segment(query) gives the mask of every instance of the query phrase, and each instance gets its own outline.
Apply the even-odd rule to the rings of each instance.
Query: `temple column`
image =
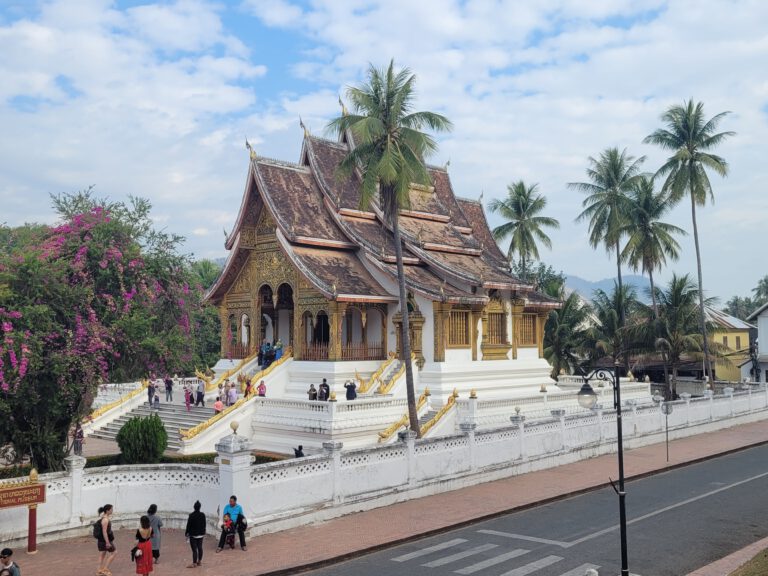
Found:
[[[472,359],[474,361],[478,361],[478,342],[477,342],[479,333],[478,330],[478,323],[481,319],[483,314],[482,310],[472,309],[470,316],[472,324],[471,329]],[[485,325],[488,323],[484,323],[482,328],[484,340],[487,337]]]
[[[517,359],[518,355],[518,350],[520,339],[520,331],[522,327],[522,315],[525,304],[525,300],[521,298],[516,298],[512,300],[512,316],[513,324],[512,345],[513,359]]]
[[[445,351],[447,346],[449,325],[449,317],[451,308],[451,304],[440,302],[433,302],[434,322],[434,361],[441,362],[445,361]]]
[[[538,356],[540,358],[544,358],[544,347],[543,343],[544,335],[544,328],[547,318],[548,314],[540,311],[537,315],[537,334]]]
[[[343,344],[341,340],[342,332],[342,325],[347,307],[346,303],[340,303],[336,301],[331,302],[329,318],[329,341],[328,360],[335,361],[342,360],[342,348]]]
[[[228,338],[229,329],[229,323],[227,311],[226,296],[222,301],[219,307],[220,327],[221,340],[220,345],[220,357],[223,358],[227,357],[229,350],[229,342],[230,338]]]

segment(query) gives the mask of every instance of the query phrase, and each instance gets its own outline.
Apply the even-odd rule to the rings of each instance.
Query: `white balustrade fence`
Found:
[[[252,466],[247,437],[227,436],[218,443],[219,465],[146,465],[83,469],[84,459],[70,456],[67,471],[40,476],[47,486],[47,500],[38,510],[40,541],[88,532],[98,507],[108,502],[116,506],[115,524],[133,526],[151,503],[156,503],[168,526],[182,526],[196,499],[200,500],[213,528],[218,510],[234,491],[244,506],[252,534],[270,532],[375,507],[593,457],[616,451],[616,411],[599,407],[590,413],[571,414],[562,408],[553,408],[549,418],[528,421],[525,414],[513,415],[511,423],[493,429],[478,429],[476,423],[466,420],[460,423],[461,433],[439,438],[416,440],[411,433],[404,433],[396,444],[344,451],[340,442],[324,442],[322,452],[303,458]],[[674,403],[668,422],[671,439],[717,430],[768,418],[768,389],[759,388],[700,398],[687,397]],[[632,402],[623,411],[624,442],[627,449],[663,441],[666,421],[659,404],[639,404]],[[19,545],[24,537],[26,508],[0,510],[0,539]]]

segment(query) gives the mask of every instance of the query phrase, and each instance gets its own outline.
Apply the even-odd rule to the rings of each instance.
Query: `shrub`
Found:
[[[154,414],[148,417],[136,417],[129,420],[119,431],[116,439],[122,454],[123,462],[127,464],[158,463],[167,447],[168,436],[161,419]]]

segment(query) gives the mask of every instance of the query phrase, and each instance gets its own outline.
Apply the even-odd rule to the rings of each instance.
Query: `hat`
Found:
[[[13,551],[9,548],[4,548],[0,553],[0,558],[7,558],[13,555]]]

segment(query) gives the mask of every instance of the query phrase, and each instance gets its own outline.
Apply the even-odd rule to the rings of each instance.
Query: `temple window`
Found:
[[[523,314],[520,323],[520,346],[537,346],[538,344],[537,338],[536,321],[537,317],[536,314]]]
[[[502,312],[500,313],[488,313],[488,343],[493,344],[505,344],[507,341],[506,330],[507,326],[506,315]]]
[[[469,347],[471,338],[470,321],[470,311],[454,310],[450,312],[449,323],[449,338],[448,345],[451,347]]]

